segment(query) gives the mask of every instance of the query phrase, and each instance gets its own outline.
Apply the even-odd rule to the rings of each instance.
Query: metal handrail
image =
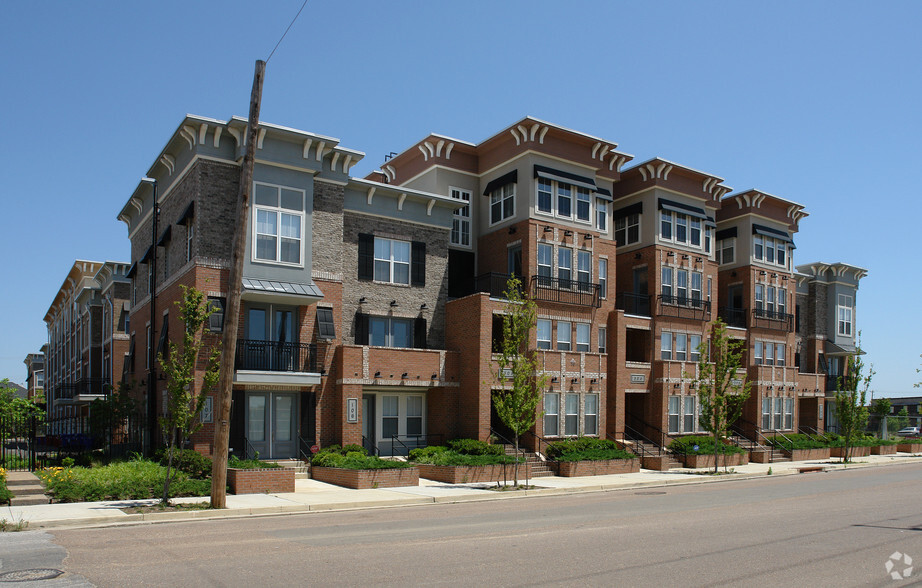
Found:
[[[256,451],[254,446],[251,444],[245,435],[243,438],[245,444],[244,449],[244,460],[250,459],[250,451],[252,451],[253,459],[258,459],[258,451]]]
[[[662,445],[659,445],[632,427],[625,424],[625,433],[629,433],[634,436],[636,440],[649,443],[657,448],[658,452],[654,455],[657,456],[662,456],[664,451]],[[647,450],[643,450],[645,455]],[[651,452],[650,456],[653,457],[654,456]]]
[[[525,434],[533,437],[536,439],[537,443],[536,451],[541,455],[548,461],[557,462],[558,460],[548,455],[546,450],[542,452],[542,445],[547,446],[552,442],[538,435],[531,431],[526,431]]]
[[[317,372],[317,345],[312,343],[287,342],[243,339],[238,339],[235,357],[235,370],[258,370],[276,372]]]
[[[527,456],[526,451],[519,446],[519,451],[522,455],[524,465],[526,486],[530,486]],[[491,427],[490,432],[491,436],[495,437],[504,443],[502,445],[511,445],[514,447],[516,445]],[[506,469],[507,464],[503,463],[503,478],[504,486],[507,482]],[[514,457],[518,459],[517,453]]]
[[[616,308],[620,310],[624,310],[626,314],[630,314],[640,316],[651,316],[651,295],[647,294],[638,294],[627,292],[621,292],[616,295]]]
[[[424,439],[427,446],[430,444],[430,437],[439,439],[443,438],[441,434],[419,434],[417,435],[404,435],[402,436],[408,440],[413,439],[417,439],[417,444],[414,448],[419,448],[419,440]],[[399,433],[391,436],[391,453],[390,457],[394,457],[395,455],[394,451],[395,443],[399,443],[406,451],[408,457],[409,455],[410,449],[408,445],[401,441]]]
[[[747,309],[731,307],[720,307],[718,310],[718,315],[728,326],[742,328],[746,328]]]
[[[364,448],[367,445],[371,447],[373,455],[380,456],[378,447],[373,443],[370,442],[366,436],[362,435],[362,444]]]
[[[769,442],[768,438],[762,434],[761,429],[754,423],[742,418],[738,418],[737,421],[730,425],[731,430],[738,432],[742,437],[747,438],[743,431],[743,427],[736,423],[742,423],[752,428],[755,434],[755,439],[750,439],[759,445],[767,448],[770,454],[769,462],[773,464],[775,457],[775,446]]]
[[[531,285],[532,297],[537,300],[584,306],[601,307],[600,293],[602,288],[599,283],[588,282],[571,279],[534,275],[531,279]]]
[[[646,456],[646,451],[642,444],[641,445],[632,447],[617,438],[617,430],[614,435],[611,433],[607,433],[606,437],[617,445],[622,450],[636,455],[640,454],[641,459]],[[626,436],[622,431],[622,437]],[[640,452],[637,451],[639,446]]]
[[[304,462],[310,464],[312,456],[310,452],[310,447],[305,439],[298,435],[298,446],[299,458]],[[303,450],[306,446],[307,451]]]

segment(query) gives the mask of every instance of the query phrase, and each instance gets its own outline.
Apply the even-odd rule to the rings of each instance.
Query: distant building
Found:
[[[26,382],[28,393],[28,397],[38,402],[45,403],[44,392],[44,353],[31,353],[26,356],[24,362],[27,368],[27,377]]]

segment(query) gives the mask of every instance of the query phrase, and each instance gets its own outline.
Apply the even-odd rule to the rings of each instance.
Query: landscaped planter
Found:
[[[897,445],[898,452],[914,453],[918,453],[922,452],[922,443],[901,443]]]
[[[288,468],[267,468],[247,469],[227,468],[227,483],[232,494],[276,493],[295,492],[295,470]]]
[[[677,456],[687,468],[714,468],[714,454],[688,454]],[[720,467],[745,465],[749,463],[749,456],[745,453],[736,453],[725,455],[718,455],[718,464]]]
[[[416,464],[420,477],[430,480],[453,484],[483,482],[495,482],[513,479],[514,464],[506,464],[505,467],[501,464],[481,466],[445,466],[426,464]],[[526,470],[528,464],[520,463],[518,470],[518,478],[524,478],[529,477],[531,472]]]
[[[350,469],[312,466],[310,474],[312,479],[350,488],[357,489],[389,488],[419,485],[420,471],[418,467],[356,470]]]
[[[870,454],[871,447],[865,446],[860,447],[850,447],[850,458],[865,457],[869,456]],[[843,447],[831,447],[830,457],[844,458],[845,448]]]
[[[772,458],[772,451],[762,451],[756,450],[754,451],[750,451],[750,461],[756,463],[770,463]]]
[[[674,462],[670,456],[664,455],[655,455],[651,456],[641,456],[641,466],[645,469],[657,471],[667,471],[672,467],[674,467]]]
[[[570,461],[564,461],[554,462],[554,468],[558,476],[566,477],[587,476],[630,473],[640,472],[640,459],[625,459]]]
[[[897,451],[897,445],[882,445],[878,446],[871,446],[871,454],[876,455],[895,455]]]
[[[814,449],[796,449],[792,451],[782,451],[786,456],[790,457],[791,461],[802,461],[828,459],[831,455],[830,448],[816,448]]]

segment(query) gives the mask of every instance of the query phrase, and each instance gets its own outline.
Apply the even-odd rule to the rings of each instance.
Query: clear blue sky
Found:
[[[723,177],[736,189],[756,188],[804,204],[811,215],[802,222],[795,262],[842,261],[869,269],[858,296],[857,318],[868,360],[878,372],[872,387],[878,395],[912,395],[922,351],[922,312],[913,301],[922,287],[919,271],[906,262],[918,252],[922,208],[919,191],[922,162],[922,3],[905,1],[874,5],[863,2],[579,2],[535,1],[403,2],[311,0],[266,69],[261,120],[341,138],[342,145],[368,154],[352,171],[360,177],[378,166],[389,151],[401,151],[431,131],[477,142],[527,114],[613,141],[640,161],[655,155]],[[196,2],[12,2],[4,5],[3,62],[0,227],[2,233],[0,307],[0,376],[21,383],[25,378],[24,356],[46,342],[44,316],[74,259],[129,260],[128,235],[116,215],[186,112],[223,119],[247,113],[255,59],[265,59],[301,5],[301,0]]]

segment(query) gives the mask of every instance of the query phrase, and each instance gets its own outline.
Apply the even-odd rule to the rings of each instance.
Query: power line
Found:
[[[300,15],[306,5],[308,0],[304,0],[301,7],[273,49],[266,61],[267,64],[293,25]]]

